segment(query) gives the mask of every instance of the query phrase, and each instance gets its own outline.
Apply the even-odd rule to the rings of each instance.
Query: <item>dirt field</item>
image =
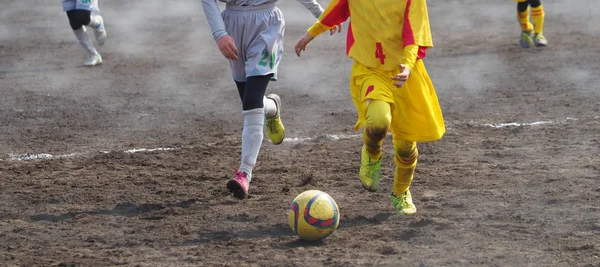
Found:
[[[435,46],[424,61],[435,84],[447,125],[447,134],[438,142],[419,144],[420,157],[412,190],[418,213],[414,217],[395,216],[389,197],[393,171],[391,139],[386,140],[382,188],[377,194],[363,191],[358,179],[361,140],[352,129],[356,115],[347,89],[351,61],[344,56],[345,35],[318,37],[301,59],[292,54],[295,41],[314,20],[296,0],[279,3],[287,19],[285,55],[278,82],[271,84],[268,91],[280,94],[284,102],[283,118],[289,139],[278,147],[265,140],[247,200],[239,201],[226,194],[225,186],[240,158],[241,108],[227,64],[217,50],[198,1],[105,1],[100,3],[110,36],[105,46],[99,48],[105,63],[95,68],[82,68],[86,56],[76,41],[58,1],[28,10],[27,1],[0,0],[0,266],[537,266],[600,266],[600,65],[597,60],[600,53],[600,4],[594,0],[546,0],[546,35],[551,45],[543,49],[522,49],[517,46],[519,30],[513,1],[428,1]],[[287,209],[294,196],[309,188],[327,191],[339,204],[341,221],[337,232],[320,244],[299,242],[287,225]]]

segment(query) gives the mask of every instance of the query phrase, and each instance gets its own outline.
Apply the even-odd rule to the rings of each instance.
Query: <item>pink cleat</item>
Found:
[[[227,185],[227,189],[233,194],[233,196],[239,199],[243,199],[247,197],[248,196],[249,182],[246,173],[238,171],[237,169],[234,169],[235,174],[235,178],[228,181]]]

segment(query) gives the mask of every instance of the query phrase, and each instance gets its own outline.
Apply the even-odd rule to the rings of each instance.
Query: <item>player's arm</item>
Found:
[[[227,34],[224,22],[220,14],[221,13],[216,0],[202,0],[202,5],[205,16],[210,26],[215,41],[217,41],[221,38]]]
[[[319,18],[319,20],[312,25],[301,39],[296,43],[295,50],[297,55],[300,56],[301,52],[305,50],[308,43],[317,36],[326,31],[344,22],[350,17],[350,13],[348,4],[348,0],[332,0],[323,12]]]
[[[319,3],[315,0],[296,0],[299,2],[303,5],[304,5],[306,9],[308,9],[313,16],[318,19],[321,15],[323,13],[323,9]]]
[[[403,51],[403,55],[401,61],[402,62],[399,67],[401,72],[397,75],[391,77],[393,83],[397,88],[401,88],[404,84],[410,75],[418,58],[419,46],[415,45],[416,44],[412,44],[404,47]]]
[[[350,17],[350,13],[348,4],[348,0],[332,0],[328,5],[319,18],[319,20],[312,25],[307,31],[313,38],[330,29],[346,21]]]
[[[233,38],[229,36],[226,30],[224,22],[220,14],[220,11],[216,0],[202,0],[202,4],[205,16],[210,26],[214,38],[217,43],[219,49],[223,55],[225,57],[232,60],[238,60],[238,51],[235,45]]]
[[[419,47],[419,50],[423,50],[433,47],[429,21],[426,0],[413,0],[407,2],[405,10],[402,34],[403,45],[405,49],[408,45],[415,45]],[[423,52],[419,51],[419,56],[425,56],[420,54]]]
[[[400,66],[400,74],[392,77],[395,86],[399,88],[403,86],[403,85],[410,75],[410,73],[418,59],[425,57],[426,49],[433,46],[431,35],[427,8],[425,0],[416,0],[412,1],[407,1],[405,12],[402,32],[403,50],[402,62]]]
[[[296,0],[305,6],[311,13],[314,17],[318,19],[322,14],[324,11],[320,4],[315,0]],[[341,32],[342,28],[342,24],[338,24],[328,30],[330,30],[330,35]]]

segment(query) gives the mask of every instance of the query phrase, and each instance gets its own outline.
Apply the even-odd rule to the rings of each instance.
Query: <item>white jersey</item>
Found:
[[[85,10],[99,12],[98,1],[100,0],[62,0],[62,3],[64,11],[68,11],[77,9],[78,10]]]

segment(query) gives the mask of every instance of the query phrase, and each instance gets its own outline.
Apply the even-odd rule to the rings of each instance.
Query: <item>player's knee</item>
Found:
[[[387,134],[390,128],[391,120],[391,114],[384,112],[369,112],[367,119],[366,128],[367,132],[372,139],[376,140],[380,140],[384,138]]]
[[[75,17],[75,10],[70,10],[66,12],[69,22],[70,25],[73,30],[76,30],[82,27],[83,26],[79,23],[78,22]]]
[[[268,75],[260,76],[251,76],[247,78],[244,89],[242,102],[243,106],[243,110],[249,110],[257,108],[263,108],[264,106],[263,100],[266,90],[266,88],[272,76],[272,74]]]
[[[86,10],[74,10],[76,11],[75,16],[76,20],[82,25],[87,25],[90,23],[91,19],[91,12]]]
[[[522,13],[526,11],[527,11],[527,10],[529,6],[529,1],[522,1],[517,4],[517,8],[518,12]]]
[[[529,3],[531,7],[537,7],[541,5],[541,3],[542,5],[541,0],[529,0]]]
[[[395,154],[401,159],[407,162],[416,160],[418,156],[418,150],[415,142],[399,141],[395,142],[394,141],[394,146]]]
[[[243,106],[243,110],[250,110],[258,108],[263,108],[264,106],[263,101],[263,97],[262,95],[254,94],[245,94],[242,101]]]
[[[373,100],[368,104],[366,118],[366,127],[368,134],[373,135],[373,138],[378,138],[383,139],[389,130],[392,118],[391,117],[391,111],[390,104],[386,102],[377,100]]]
[[[389,130],[389,123],[381,122],[378,123],[366,124],[366,131],[370,138],[374,140],[379,140],[384,139]]]
[[[81,24],[76,22],[77,21],[70,20],[69,22],[71,27],[73,30],[77,30],[81,28],[82,26]]]
[[[372,113],[368,118],[366,126],[366,132],[370,139],[378,141],[384,139],[387,134],[388,133],[391,121],[391,116],[385,113]]]
[[[69,10],[71,11],[67,11],[67,14],[71,28],[74,30],[80,29],[81,27],[89,24],[91,19],[90,16],[91,12],[86,10]]]

